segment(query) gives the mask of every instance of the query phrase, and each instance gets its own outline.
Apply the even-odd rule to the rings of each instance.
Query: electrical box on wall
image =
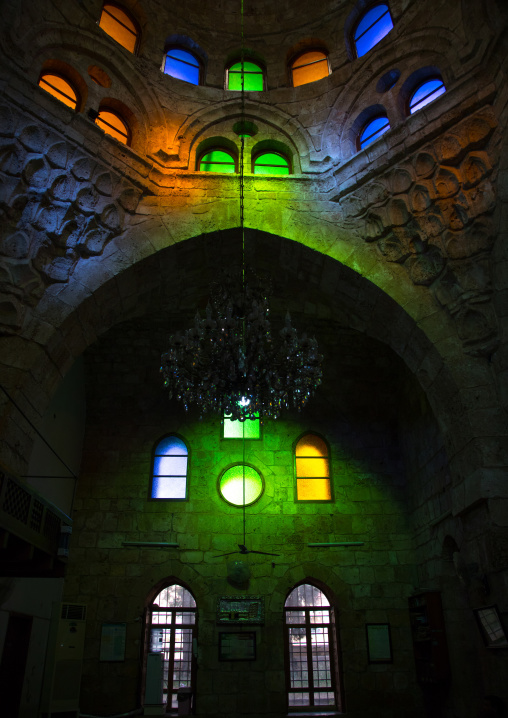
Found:
[[[165,706],[163,700],[163,684],[164,662],[164,656],[162,652],[156,652],[147,654],[146,682],[145,686],[144,715],[163,715],[165,711]]]
[[[418,593],[408,599],[417,680],[422,685],[434,685],[446,683],[450,680],[450,667],[443,612],[440,593],[436,591]]]
[[[46,668],[44,678],[41,703],[41,718],[56,718],[59,714],[76,712],[76,717],[79,713],[79,699],[86,621],[86,606],[78,604],[60,603],[54,603],[53,608],[46,660]]]

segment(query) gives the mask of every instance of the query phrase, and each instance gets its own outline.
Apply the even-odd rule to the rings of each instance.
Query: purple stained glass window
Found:
[[[354,36],[354,40],[357,56],[360,57],[364,55],[385,37],[393,27],[393,24],[388,6],[385,4],[380,4],[367,11],[358,24]]]
[[[419,110],[447,91],[441,78],[435,78],[426,81],[419,86],[413,94],[410,100],[409,107],[410,113],[412,114]]]

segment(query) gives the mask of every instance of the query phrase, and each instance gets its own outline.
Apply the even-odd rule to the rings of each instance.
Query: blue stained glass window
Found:
[[[195,85],[199,85],[200,67],[199,62],[195,56],[189,52],[180,48],[173,48],[167,52],[164,68],[164,73],[169,75],[177,79],[183,80]]]
[[[388,118],[385,116],[380,116],[368,122],[363,129],[360,135],[359,140],[360,150],[368,146],[386,132],[390,127]]]
[[[380,4],[366,12],[358,24],[354,36],[354,40],[357,56],[360,57],[364,55],[385,37],[393,27],[393,24],[388,6],[385,4]]]
[[[176,436],[167,436],[159,442],[155,448],[153,466],[151,498],[183,500],[187,498],[187,484],[188,450],[184,442]]]
[[[411,97],[409,105],[410,113],[412,114],[425,106],[444,93],[446,89],[441,78],[434,78],[434,79],[426,81],[418,87]]]

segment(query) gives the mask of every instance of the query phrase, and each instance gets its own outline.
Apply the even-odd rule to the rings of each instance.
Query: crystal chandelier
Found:
[[[168,350],[162,357],[161,371],[170,395],[183,402],[185,409],[191,404],[198,404],[202,411],[231,415],[231,419],[245,420],[260,417],[278,418],[281,410],[287,408],[302,409],[322,379],[321,360],[316,340],[304,335],[299,339],[287,312],[284,326],[278,333],[278,338],[273,337],[269,320],[269,306],[266,293],[246,283],[240,292],[232,293],[221,283],[213,285],[211,298],[204,319],[197,312],[193,327],[170,337]]]
[[[170,336],[168,349],[161,357],[161,371],[170,396],[182,401],[186,410],[190,404],[197,404],[202,411],[229,415],[233,421],[267,417],[276,419],[284,408],[302,409],[322,380],[321,361],[316,340],[305,335],[299,338],[287,312],[284,326],[278,333],[278,338],[272,336],[266,287],[253,272],[249,273],[250,282],[246,281],[244,215],[244,133],[240,130],[241,149],[239,174],[240,234],[242,242],[242,255],[241,282],[235,292],[227,288],[236,284],[230,280],[213,284],[205,319],[197,312],[193,327]],[[241,6],[242,36],[241,128],[245,126],[243,0]]]

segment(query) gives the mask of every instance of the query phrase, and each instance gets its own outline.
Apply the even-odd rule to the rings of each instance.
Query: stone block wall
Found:
[[[264,423],[261,439],[246,443],[246,461],[260,470],[266,484],[263,496],[246,510],[246,543],[249,548],[279,554],[273,557],[251,554],[244,558],[252,574],[247,588],[239,589],[227,583],[227,558],[215,558],[243,543],[241,510],[222,501],[216,487],[222,469],[242,460],[242,441],[221,439],[220,419],[185,412],[165,398],[157,368],[165,333],[157,319],[147,316],[109,331],[87,354],[88,417],[83,467],[75,503],[73,539],[65,591],[66,600],[88,604],[87,646],[82,689],[82,707],[86,712],[133,709],[139,698],[143,646],[142,619],[149,592],[167,576],[183,582],[194,593],[198,608],[198,643],[197,708],[199,715],[282,715],[285,710],[283,607],[287,594],[296,583],[307,578],[325,584],[333,598],[339,629],[338,638],[344,703],[352,715],[418,715],[420,698],[415,683],[406,599],[418,585],[404,470],[397,435],[397,394],[395,378],[400,368],[394,357],[377,345],[368,381],[365,375],[367,348],[363,337],[349,331],[335,338],[342,348],[340,358],[328,358],[325,372],[335,377],[302,414]],[[258,660],[244,664],[218,662],[216,602],[219,595],[263,595],[266,607],[266,624],[257,628]],[[334,497],[333,503],[294,503],[293,444],[306,430],[322,434],[330,444]],[[162,435],[174,432],[183,437],[190,449],[189,501],[148,501],[152,447]],[[128,625],[126,662],[117,666],[98,662],[101,623],[126,621]],[[368,665],[364,623],[390,623],[394,664]],[[123,548],[123,541],[176,541],[180,549]],[[308,548],[308,542],[361,541],[363,546],[324,549]]]

